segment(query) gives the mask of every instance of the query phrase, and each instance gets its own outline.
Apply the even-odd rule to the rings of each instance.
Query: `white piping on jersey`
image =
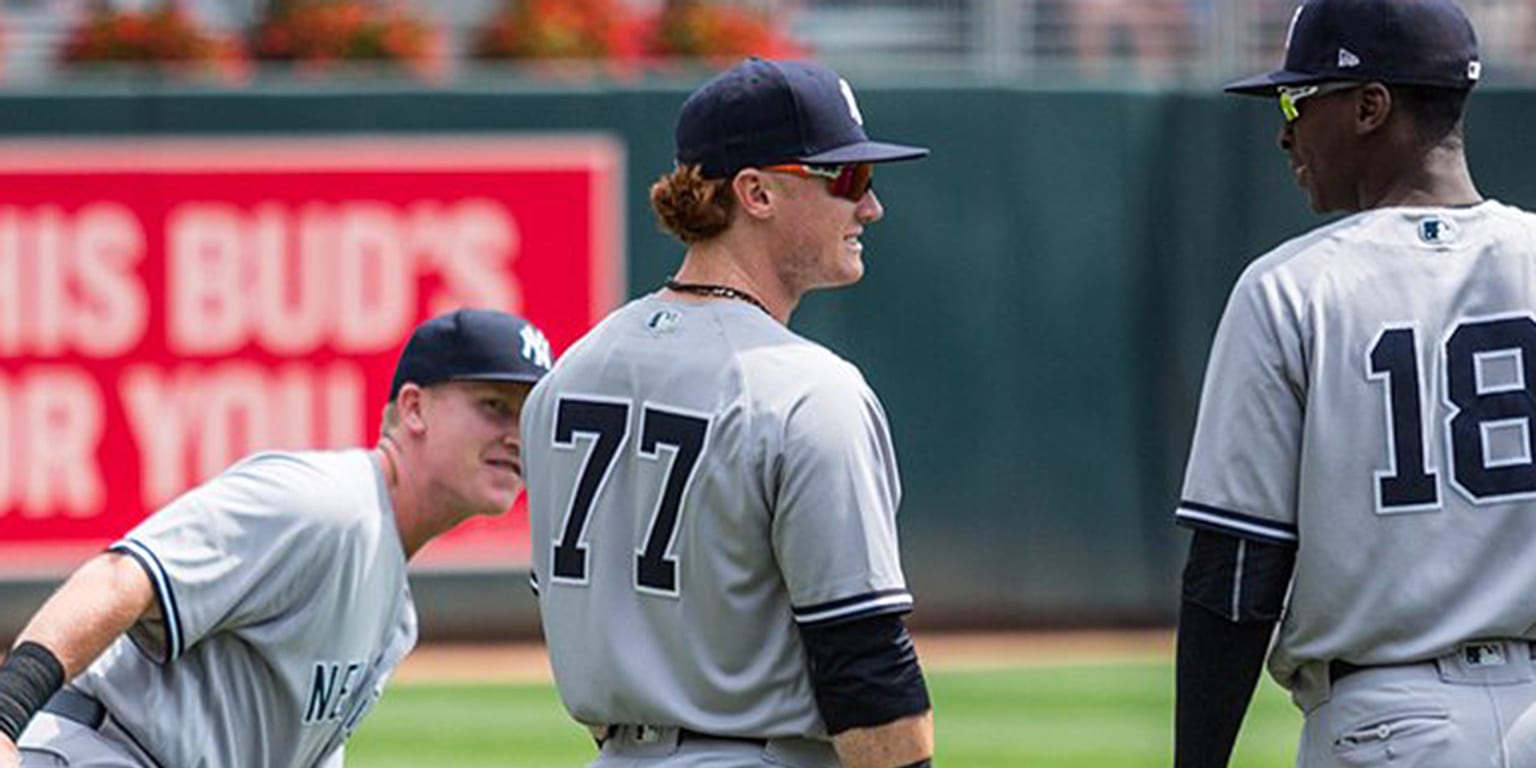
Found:
[[[839,606],[811,613],[796,613],[794,617],[798,624],[813,623],[857,614],[874,612],[878,609],[894,607],[907,607],[913,605],[913,599],[910,593],[903,592],[896,594],[875,596],[870,599],[843,606]]]
[[[1230,620],[1234,622],[1239,622],[1239,609],[1241,602],[1241,589],[1246,551],[1246,539],[1239,539],[1234,574],[1234,579]]]
[[[166,628],[166,662],[174,661],[180,656],[183,650],[182,628],[180,627],[179,616],[170,581],[158,559],[148,547],[133,539],[122,539],[111,548],[125,550],[141,563],[154,581],[154,586],[162,608],[163,622]]]
[[[1245,521],[1241,521],[1181,506],[1176,509],[1176,518],[1201,522],[1234,531],[1248,533],[1263,538],[1284,542],[1294,542],[1298,540],[1296,533],[1277,527],[1272,527]]]

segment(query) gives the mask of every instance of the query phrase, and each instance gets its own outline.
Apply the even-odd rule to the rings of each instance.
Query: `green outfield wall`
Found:
[[[888,217],[865,234],[868,275],[856,288],[808,296],[792,325],[858,364],[885,403],[897,442],[904,482],[903,547],[922,622],[1011,625],[1153,623],[1172,620],[1185,538],[1171,523],[1209,339],[1235,275],[1250,258],[1316,223],[1274,143],[1281,115],[1271,102],[1191,92],[1045,92],[996,87],[936,85],[864,90],[860,102],[873,134],[932,146],[930,160],[880,169],[876,185]],[[649,182],[671,166],[671,122],[689,84],[621,88],[426,90],[393,88],[240,92],[144,89],[0,96],[0,133],[15,136],[240,135],[400,133],[606,133],[626,148],[628,295],[650,292],[677,265],[681,249],[656,231],[643,198]],[[1486,195],[1536,207],[1536,153],[1527,137],[1536,120],[1536,92],[1492,91],[1474,97],[1468,132],[1472,165]],[[419,588],[428,636],[529,628],[533,603],[521,577],[456,576],[424,581]],[[8,605],[37,600],[42,584],[11,593]]]

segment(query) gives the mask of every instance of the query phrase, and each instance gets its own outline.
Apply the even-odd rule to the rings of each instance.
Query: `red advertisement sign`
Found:
[[[176,496],[254,450],[373,445],[397,353],[416,322],[457,306],[497,307],[519,312],[540,325],[558,353],[622,298],[622,149],[602,137],[513,138],[453,137],[0,142],[0,576],[67,571]],[[429,546],[417,560],[425,567],[518,568],[528,563],[526,514],[521,505],[508,515],[470,522]]]

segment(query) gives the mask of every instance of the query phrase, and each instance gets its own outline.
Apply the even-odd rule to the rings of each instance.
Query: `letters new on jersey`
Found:
[[[542,328],[559,352],[617,303],[622,272],[621,148],[603,137],[494,138],[454,137],[0,143],[0,576],[62,572],[122,534],[145,515],[254,449],[372,445],[398,350],[417,321],[457,306],[497,307],[523,313]],[[510,516],[468,524],[428,548],[422,562],[455,567],[518,567],[527,561],[526,517],[520,505]]]

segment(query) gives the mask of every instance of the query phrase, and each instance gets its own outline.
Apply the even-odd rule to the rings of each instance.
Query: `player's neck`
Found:
[[[412,479],[402,472],[402,464],[399,445],[387,437],[382,439],[372,453],[382,472],[396,527],[406,559],[408,560],[438,533],[431,530],[422,512],[424,508],[420,493],[413,492]]]
[[[761,277],[773,274],[749,256],[756,249],[746,248],[724,236],[705,243],[695,244],[690,248],[674,279],[683,284],[722,286],[744,292],[760,301],[777,321],[786,325],[798,301],[798,296],[792,296],[775,280]]]
[[[1407,207],[1452,207],[1473,205],[1484,201],[1472,178],[1464,155],[1459,146],[1438,145],[1415,157],[1404,167],[1391,170],[1384,182],[1362,184],[1362,208]]]

